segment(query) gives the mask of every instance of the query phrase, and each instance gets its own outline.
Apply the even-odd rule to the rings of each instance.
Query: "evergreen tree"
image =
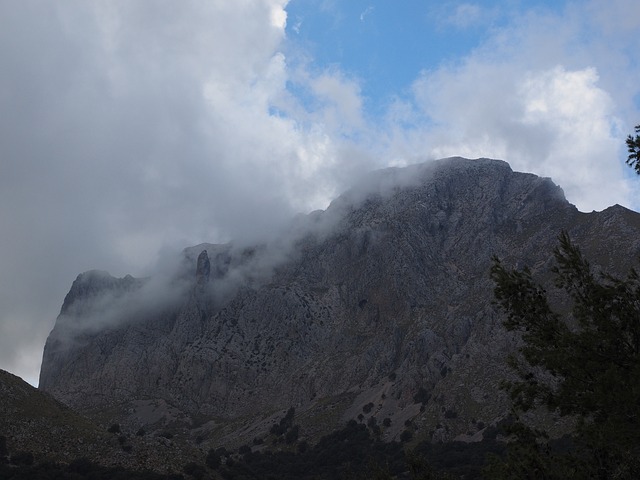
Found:
[[[576,420],[575,447],[570,453],[561,455],[549,449],[545,432],[537,431],[518,421],[511,430],[517,438],[506,461],[494,463],[489,472],[492,478],[640,478],[640,275],[632,269],[625,280],[608,274],[595,274],[577,246],[573,244],[566,233],[562,233],[554,253],[556,265],[552,270],[557,288],[563,293],[569,307],[563,315],[551,309],[545,289],[534,281],[528,268],[519,271],[506,268],[498,259],[494,259],[491,276],[495,284],[495,299],[507,316],[504,325],[508,330],[521,332],[523,341],[519,356],[509,360],[520,380],[504,383],[513,400],[514,415],[541,407]]]
[[[636,125],[635,130],[636,136],[629,135],[626,141],[627,146],[629,155],[628,154],[627,164],[635,169],[636,173],[640,175],[640,125]]]

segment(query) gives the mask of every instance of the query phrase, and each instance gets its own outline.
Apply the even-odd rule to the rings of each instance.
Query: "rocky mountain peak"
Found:
[[[195,418],[213,421],[199,433],[221,441],[248,441],[268,431],[272,417],[294,405],[309,438],[330,430],[350,419],[389,418],[383,439],[397,439],[407,421],[417,434],[440,442],[496,422],[506,411],[506,400],[499,392],[500,381],[509,373],[505,360],[519,340],[504,330],[494,306],[489,271],[492,256],[530,266],[534,273],[549,265],[559,231],[567,230],[577,244],[607,266],[615,263],[615,257],[634,258],[640,253],[640,220],[638,214],[621,208],[609,213],[581,213],[565,199],[562,190],[549,179],[513,171],[505,161],[453,158],[402,168],[388,169],[373,173],[322,211],[297,219],[290,238],[275,245],[237,248],[232,245],[202,245],[184,250],[191,283],[207,286],[143,317],[134,315],[106,329],[77,333],[68,328],[70,315],[84,325],[93,321],[87,310],[69,310],[68,305],[83,299],[92,306],[103,292],[118,292],[126,280],[93,275],[76,279],[45,348],[40,386],[70,405],[86,410],[110,406],[122,422],[141,425],[147,421],[138,412],[156,402],[165,402],[180,413],[166,420],[194,428]],[[148,290],[143,288],[126,299],[130,303]]]

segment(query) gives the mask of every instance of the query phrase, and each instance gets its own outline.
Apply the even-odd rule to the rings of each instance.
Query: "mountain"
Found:
[[[518,347],[518,337],[502,328],[502,317],[493,304],[493,287],[488,274],[494,254],[508,264],[528,265],[537,276],[548,270],[559,232],[565,229],[596,266],[611,271],[624,271],[640,251],[640,215],[617,205],[600,212],[580,213],[550,179],[513,171],[507,163],[498,160],[453,158],[376,172],[334,201],[326,210],[299,217],[282,236],[266,244],[250,246],[204,244],[188,248],[169,274],[146,279],[116,278],[102,271],[83,272],[73,283],[45,347],[39,388],[86,414],[117,421],[132,428],[169,429],[208,445],[239,445],[255,439],[273,438],[292,406],[301,437],[312,441],[353,419],[375,426],[384,440],[399,439],[408,429],[414,437],[439,441],[480,439],[485,428],[503,419],[509,408],[498,384],[510,374],[504,359]]]

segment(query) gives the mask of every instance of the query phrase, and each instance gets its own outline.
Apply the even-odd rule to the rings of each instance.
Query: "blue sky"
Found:
[[[67,0],[56,2],[21,0],[0,2],[0,192],[0,366],[36,384],[43,346],[65,295],[77,274],[96,267],[118,276],[150,274],[166,254],[202,242],[256,242],[270,237],[294,215],[322,208],[365,173],[376,168],[405,165],[453,155],[500,158],[509,162],[513,169],[551,177],[581,211],[601,210],[615,203],[639,209],[638,179],[625,164],[624,139],[640,121],[640,3],[636,0],[516,1],[207,0],[110,0]]]
[[[566,3],[559,1],[519,2],[511,1],[445,2],[409,0],[405,1],[362,1],[292,0],[287,6],[287,20],[286,33],[292,49],[300,49],[311,58],[315,69],[338,69],[359,83],[368,113],[374,115],[382,113],[394,97],[407,95],[413,83],[423,70],[433,69],[445,64],[456,63],[487,41],[493,33],[509,25],[510,20],[528,11],[540,14],[560,15]]]

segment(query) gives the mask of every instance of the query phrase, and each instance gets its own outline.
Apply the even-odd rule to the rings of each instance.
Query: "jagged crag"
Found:
[[[456,439],[475,440],[508,413],[508,402],[499,389],[500,380],[511,375],[504,359],[517,348],[519,339],[502,328],[503,317],[492,303],[493,287],[488,274],[494,254],[510,265],[529,266],[535,274],[548,271],[558,234],[565,229],[597,267],[623,273],[640,251],[640,215],[617,205],[601,212],[581,213],[565,199],[562,190],[549,179],[512,171],[508,164],[498,160],[454,158],[376,172],[321,211],[296,219],[287,233],[267,244],[249,247],[205,244],[185,249],[183,261],[167,280],[115,278],[104,272],[83,272],[74,282],[46,344],[39,387],[71,407],[109,422],[117,421],[132,428],[173,429],[208,446],[237,446],[267,436],[291,405],[295,408],[300,437],[311,443],[351,419],[376,427],[382,440],[398,440],[408,429],[415,438],[438,442]]]

